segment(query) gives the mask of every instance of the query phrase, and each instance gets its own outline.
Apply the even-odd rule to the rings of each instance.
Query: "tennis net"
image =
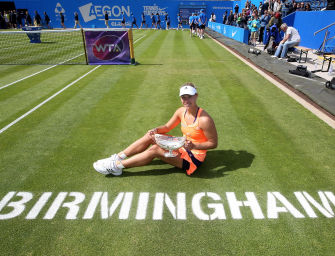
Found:
[[[85,47],[81,29],[67,29],[65,30],[49,30],[27,31],[0,31],[0,64],[15,64],[17,65],[26,64],[86,64]]]

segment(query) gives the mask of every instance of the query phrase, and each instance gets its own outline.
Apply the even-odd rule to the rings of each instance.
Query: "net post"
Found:
[[[86,43],[85,36],[83,28],[81,28],[82,37],[84,50],[85,54],[86,65],[88,65],[88,60],[86,48]]]
[[[134,50],[133,45],[133,40],[132,29],[128,29],[128,30],[129,46],[130,50],[131,64],[135,64]]]

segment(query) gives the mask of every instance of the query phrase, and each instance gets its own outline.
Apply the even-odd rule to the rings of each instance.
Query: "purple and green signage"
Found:
[[[95,65],[114,64],[118,65],[123,64],[131,64],[131,57],[130,44],[131,44],[129,40],[128,31],[116,31],[108,30],[104,31],[92,30],[85,30],[85,35],[86,51],[88,64]]]

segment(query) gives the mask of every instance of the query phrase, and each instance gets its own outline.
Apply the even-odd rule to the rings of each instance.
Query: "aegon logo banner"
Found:
[[[224,220],[229,219],[239,220],[251,216],[255,219],[276,219],[286,216],[294,218],[317,218],[321,216],[327,218],[334,218],[335,200],[334,193],[329,191],[320,191],[314,196],[305,191],[298,191],[286,196],[279,192],[267,192],[263,195],[256,196],[255,192],[246,192],[242,195],[231,192],[220,194],[213,192],[201,192],[193,194],[182,192],[168,194],[163,192],[152,193],[146,192],[120,192],[116,194],[111,194],[107,192],[95,192],[89,196],[79,192],[45,192],[39,195],[35,195],[31,192],[22,192],[10,191],[0,199],[0,221],[12,219],[23,215],[25,219],[41,219],[48,220],[53,219],[57,215],[63,214],[65,219],[69,220],[98,218],[105,219],[118,219],[122,220],[133,219],[140,221],[150,219],[157,221],[162,220],[164,215],[174,219],[185,221],[190,218],[195,218],[202,221]],[[61,209],[67,208],[66,213]]]
[[[107,12],[109,17],[113,20],[121,20],[122,11],[123,13],[129,17],[130,17],[131,10],[130,12],[130,6],[122,6],[116,5],[112,6],[106,5],[95,5],[91,2],[89,3],[79,7],[79,10],[82,16],[84,21],[87,22],[97,19],[104,20],[104,14],[106,10]]]

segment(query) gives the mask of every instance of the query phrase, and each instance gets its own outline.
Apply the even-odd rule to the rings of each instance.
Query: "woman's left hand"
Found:
[[[192,141],[186,140],[184,146],[184,147],[186,150],[190,150],[194,149],[194,145]]]

